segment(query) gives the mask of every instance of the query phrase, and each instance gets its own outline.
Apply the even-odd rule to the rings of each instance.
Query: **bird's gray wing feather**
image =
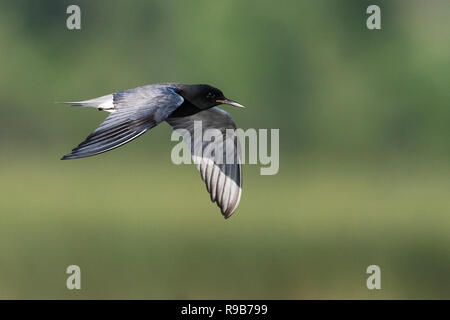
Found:
[[[166,121],[184,137],[184,142],[190,146],[192,157],[211,197],[211,201],[217,204],[225,218],[231,216],[239,204],[242,190],[242,174],[240,150],[239,142],[234,132],[236,127],[231,117],[228,113],[221,109],[215,107],[190,116],[177,118],[167,118]],[[194,121],[201,121],[202,125],[203,135],[207,129],[218,129],[223,137],[217,141],[202,141],[201,135],[194,135]],[[232,151],[228,155],[229,159],[233,157],[232,161],[227,161],[227,149]],[[216,155],[214,150],[222,150],[222,155]],[[233,129],[232,134],[226,132],[226,129]]]
[[[162,86],[146,86],[119,92],[113,95],[113,100],[114,110],[98,128],[91,134],[69,154],[65,155],[62,159],[71,159],[87,157],[102,153],[118,147],[136,138],[158,124],[163,121],[177,108],[183,103],[184,99],[171,88]]]

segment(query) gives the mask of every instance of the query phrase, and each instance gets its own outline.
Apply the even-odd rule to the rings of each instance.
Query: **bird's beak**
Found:
[[[216,102],[223,104],[227,104],[232,106],[241,108],[245,108],[246,107],[242,105],[235,101],[231,100],[224,98],[226,99],[220,100],[216,100]]]

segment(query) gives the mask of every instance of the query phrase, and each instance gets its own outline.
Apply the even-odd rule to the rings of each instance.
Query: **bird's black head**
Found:
[[[222,92],[222,91],[212,86],[203,84],[197,85],[187,85],[183,88],[182,93],[183,97],[193,104],[198,108],[203,110],[208,109],[221,104],[226,104],[238,107],[245,107],[240,104],[232,100],[226,98]]]

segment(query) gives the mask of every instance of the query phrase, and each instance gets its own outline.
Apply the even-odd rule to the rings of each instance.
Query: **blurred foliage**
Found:
[[[115,1],[54,1],[8,0],[0,2],[0,168],[0,298],[449,298],[450,247],[449,243],[450,69],[450,2],[413,0],[377,1],[356,0],[212,1]],[[127,146],[91,159],[63,162],[57,159],[77,144],[104,119],[105,113],[67,107],[53,103],[91,98],[140,85],[169,81],[212,84],[222,89],[226,95],[248,106],[245,110],[229,110],[240,128],[280,128],[280,174],[272,177],[259,176],[255,166],[245,166],[244,191],[241,205],[235,216],[225,222],[209,199],[195,169],[186,166],[176,167],[170,161],[170,128],[163,124]],[[71,263],[82,266],[84,290],[74,293],[65,289],[65,267]],[[365,268],[370,264],[380,264],[383,273],[381,293],[365,289]],[[372,3],[382,6],[382,31],[366,30],[366,7]],[[72,32],[66,28],[66,7],[77,3],[82,9],[82,30]]]
[[[367,299],[410,298],[449,298],[450,290],[449,209],[450,167],[424,165],[404,166],[402,162],[392,161],[390,165],[368,164],[359,166],[307,158],[291,159],[280,174],[261,178],[257,169],[246,165],[244,194],[239,208],[230,219],[224,221],[215,205],[211,203],[197,172],[189,166],[167,167],[167,158],[145,161],[132,156],[121,155],[100,161],[93,158],[80,161],[69,167],[64,162],[33,156],[30,160],[35,165],[13,162],[0,163],[1,184],[0,298],[46,298],[205,299],[298,299],[363,298]],[[72,264],[80,265],[82,272],[82,290],[73,292],[65,289],[66,267]],[[382,273],[382,291],[366,289],[366,267],[373,264],[380,265]]]
[[[447,44],[450,34],[449,1],[432,1],[433,5],[419,1],[377,1],[382,7],[382,31],[368,31],[365,26],[365,10],[370,1],[257,1],[228,1],[219,3],[208,1],[79,1],[82,11],[82,31],[72,31],[65,29],[65,9],[72,1],[2,1],[0,17],[0,36],[2,69],[0,91],[2,143],[10,144],[12,138],[30,142],[30,138],[45,144],[72,144],[101,120],[100,114],[94,119],[89,112],[69,110],[52,102],[89,98],[145,84],[169,81],[213,84],[224,90],[226,94],[251,107],[243,112],[232,111],[241,127],[280,128],[283,136],[283,148],[290,151],[317,150],[324,152],[343,151],[353,153],[418,152],[449,153],[449,100],[450,48]]]

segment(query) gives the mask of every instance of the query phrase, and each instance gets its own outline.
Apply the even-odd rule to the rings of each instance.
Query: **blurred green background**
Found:
[[[308,299],[450,298],[450,45],[450,1],[436,1],[322,1],[39,1],[7,0],[0,3],[0,298],[127,299]],[[245,110],[229,110],[240,128],[280,128],[280,170],[276,176],[259,176],[259,166],[245,164],[243,197],[238,211],[227,221],[221,217],[193,166],[174,166],[171,161],[170,127],[164,123],[125,147],[92,158],[68,161],[58,160],[97,127],[107,114],[93,110],[71,108],[53,103],[91,98],[141,85],[168,81],[211,84],[223,89],[226,95],[248,106]],[[72,263],[82,267],[82,290],[67,291],[65,268]],[[370,31],[366,28],[366,7],[372,3],[381,6],[382,30]],[[382,290],[367,290],[365,269],[373,263],[381,267]],[[82,10],[81,30],[66,29],[67,5],[78,4]]]

